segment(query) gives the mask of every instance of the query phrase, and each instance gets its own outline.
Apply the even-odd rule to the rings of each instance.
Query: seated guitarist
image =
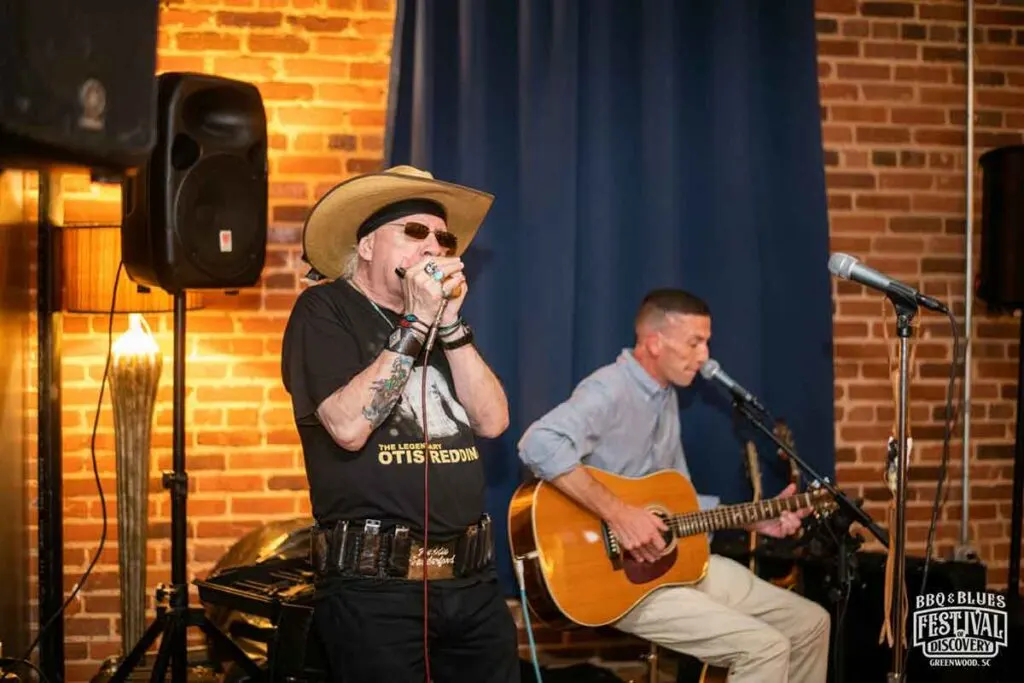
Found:
[[[582,381],[569,399],[530,426],[519,443],[520,458],[540,477],[606,521],[626,549],[639,560],[655,561],[665,546],[661,533],[667,529],[657,515],[627,504],[585,470],[582,463],[625,476],[640,476],[671,467],[690,477],[680,438],[677,394],[672,388],[689,386],[709,356],[710,312],[704,301],[681,290],[656,290],[645,296],[635,320],[636,347],[622,351],[616,362],[599,369]],[[731,559],[712,554],[706,577],[693,586],[669,586],[651,593],[614,625],[619,629],[722,668],[730,668],[730,682],[764,683],[778,681],[817,683],[826,681],[829,641],[829,614],[822,607],[794,593],[772,585]],[[782,538],[797,531],[807,510],[752,525],[758,533]],[[701,495],[701,508],[715,507],[717,499]],[[793,495],[792,485],[779,495]]]

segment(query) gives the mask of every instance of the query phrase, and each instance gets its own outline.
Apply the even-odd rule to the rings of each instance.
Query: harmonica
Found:
[[[462,284],[460,283],[448,294],[448,298],[457,298],[461,295],[462,291]],[[404,279],[406,274],[406,269],[398,266],[395,270],[396,275],[401,279]]]

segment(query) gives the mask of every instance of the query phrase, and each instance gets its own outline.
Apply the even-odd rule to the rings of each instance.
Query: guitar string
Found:
[[[785,499],[772,499],[755,503],[748,503],[718,508],[708,511],[684,513],[673,515],[669,520],[669,527],[677,527],[681,530],[687,523],[693,523],[699,527],[705,526],[704,522],[712,522],[717,525],[727,526],[735,524],[747,523],[779,514],[783,510],[793,511],[812,504],[813,498],[811,494],[802,494]],[[746,519],[747,513],[751,514],[752,519]]]
[[[727,528],[731,526],[738,526],[781,514],[783,510],[793,511],[814,505],[815,494],[806,493],[782,499],[777,498],[761,501],[721,507],[706,511],[673,514],[667,518],[666,525],[677,535],[683,537],[713,530],[717,528]]]

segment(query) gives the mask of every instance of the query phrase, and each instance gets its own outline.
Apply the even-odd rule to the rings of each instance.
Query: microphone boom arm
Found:
[[[853,520],[858,522],[872,533],[883,546],[889,547],[889,534],[877,524],[869,514],[851,500],[828,479],[821,476],[774,433],[772,429],[768,428],[753,411],[748,403],[738,399],[733,401],[736,410],[781,449],[803,470],[810,481],[817,481],[831,493],[836,502]]]

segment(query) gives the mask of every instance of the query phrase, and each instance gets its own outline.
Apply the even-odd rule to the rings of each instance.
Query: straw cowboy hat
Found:
[[[406,165],[400,165],[378,172],[355,177],[338,184],[326,193],[311,210],[303,229],[304,258],[314,269],[327,278],[335,279],[341,276],[344,261],[359,241],[359,228],[384,207],[407,200],[429,200],[441,206],[448,228],[458,239],[457,255],[461,255],[472,240],[493,202],[493,195],[474,189],[434,179],[431,173]]]

